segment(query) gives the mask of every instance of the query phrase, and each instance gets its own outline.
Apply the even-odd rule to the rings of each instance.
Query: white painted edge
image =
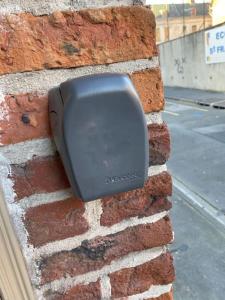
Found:
[[[170,292],[172,288],[172,284],[167,284],[169,285],[152,285],[149,290],[139,294],[134,295],[127,297],[114,299],[117,300],[141,300],[146,299],[151,297],[152,298],[156,298],[160,296]]]
[[[22,253],[13,229],[11,223],[6,204],[0,186],[0,282],[1,292],[5,300],[17,299],[18,300],[34,300],[34,292],[33,292]]]
[[[51,242],[38,248],[34,248],[34,255],[37,260],[43,257],[49,256],[55,253],[63,251],[69,251],[80,246],[83,240],[87,239],[90,240],[96,238],[96,236],[104,236],[112,234],[117,233],[126,229],[133,226],[147,224],[156,222],[168,215],[168,211],[164,211],[157,214],[147,217],[142,218],[134,217],[124,220],[119,223],[115,224],[110,227],[101,226],[97,226],[91,227],[89,231],[81,235],[73,237],[68,238],[63,240]]]
[[[133,5],[134,1],[132,0],[97,0],[99,1],[93,0],[56,0],[52,1],[44,0],[35,1],[29,0],[14,0],[13,3],[9,0],[1,0],[1,8],[0,10],[1,14],[18,13],[25,12],[29,12],[35,15],[42,15],[49,14],[55,11],[60,10],[60,11],[65,10],[75,10],[77,11],[82,9],[91,8],[102,8],[111,6],[115,7],[124,5],[125,6],[129,5]],[[141,2],[145,5],[145,0]]]
[[[59,85],[62,82],[70,79],[75,78],[86,75],[104,73],[110,72],[132,74],[133,72],[140,71],[147,69],[154,69],[159,67],[159,62],[158,55],[149,59],[142,59],[123,62],[108,64],[110,65],[101,65],[80,67],[76,68],[64,69],[58,69],[44,70],[32,72],[27,72],[12,74],[2,75],[0,78],[0,91],[4,94],[13,94],[26,93],[34,91],[38,91],[40,93],[46,93],[52,88]]]
[[[160,256],[161,254],[166,253],[166,247],[158,247],[149,249],[139,252],[133,252],[122,258],[112,261],[110,265],[105,266],[99,270],[90,272],[80,275],[73,277],[62,278],[47,284],[42,287],[42,293],[50,289],[53,291],[62,291],[67,290],[73,286],[79,284],[87,284],[91,282],[95,282],[99,278],[103,277],[105,274],[109,274],[126,268],[130,268],[138,266],[150,261]]]

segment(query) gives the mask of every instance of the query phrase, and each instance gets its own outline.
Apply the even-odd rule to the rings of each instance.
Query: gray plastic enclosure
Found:
[[[144,183],[147,178],[149,162],[149,149],[147,125],[144,113],[137,93],[130,79],[127,75],[106,73],[107,74],[85,76],[64,82],[58,87],[49,91],[49,110],[51,126],[55,142],[73,191],[76,195],[84,201],[94,200],[102,197],[143,187]]]

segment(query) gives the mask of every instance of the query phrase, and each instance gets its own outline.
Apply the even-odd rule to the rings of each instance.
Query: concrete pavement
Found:
[[[178,87],[165,87],[164,92],[165,90],[165,96],[167,99],[171,99],[177,101],[183,102],[192,103],[204,106],[210,106],[216,108],[225,109],[225,93],[214,92],[195,89],[184,88]]]
[[[225,235],[219,231],[200,214],[190,206],[182,194],[181,194],[175,189],[174,191],[173,200],[172,219],[175,232],[175,240],[170,249],[173,253],[176,271],[176,280],[174,286],[174,300],[223,300],[225,297]]]

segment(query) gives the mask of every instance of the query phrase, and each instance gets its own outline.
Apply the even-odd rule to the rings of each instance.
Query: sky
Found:
[[[170,0],[147,0],[146,3],[147,4],[175,4],[190,3],[190,0],[172,0],[174,1]],[[205,0],[196,0],[195,3],[205,3],[203,2],[208,3],[212,1],[207,0],[203,1]]]

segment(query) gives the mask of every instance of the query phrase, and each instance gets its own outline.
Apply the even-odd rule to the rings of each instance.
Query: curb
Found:
[[[214,103],[209,104],[207,103],[196,100],[184,98],[179,98],[168,96],[165,95],[165,98],[168,99],[173,100],[178,102],[182,102],[188,104],[188,103],[190,104],[191,103],[196,105],[196,104],[200,106],[211,107],[217,109],[225,109],[225,106],[222,106],[218,104]]]
[[[173,176],[173,185],[175,189],[176,190],[181,194],[183,199],[193,208],[196,210],[203,216],[222,233],[225,234],[225,215],[224,213],[213,206],[205,199],[202,196],[191,190],[181,181]]]

